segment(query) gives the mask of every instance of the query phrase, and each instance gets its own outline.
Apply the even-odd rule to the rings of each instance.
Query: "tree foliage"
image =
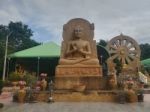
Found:
[[[33,36],[33,31],[27,26],[29,25],[26,25],[21,22],[12,22],[12,21],[7,25],[0,25],[0,75],[2,72],[3,66],[4,54],[5,50],[6,36],[8,36],[9,34],[8,41],[8,54],[21,50],[23,50],[37,45],[40,44],[35,41],[31,39],[31,36]]]
[[[102,45],[100,46],[106,47],[107,45],[107,41],[102,39],[100,39],[100,42],[99,40],[98,45]]]
[[[146,43],[144,44],[140,44],[141,54],[141,60],[143,60],[149,58],[150,58],[150,44]]]

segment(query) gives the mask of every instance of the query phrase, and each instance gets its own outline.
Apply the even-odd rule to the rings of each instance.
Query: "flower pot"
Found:
[[[26,91],[24,89],[20,89],[18,92],[18,101],[19,103],[23,103],[25,101]]]
[[[131,103],[133,102],[137,102],[138,98],[137,100],[137,96],[135,92],[131,89],[130,88],[127,92],[127,101]]]

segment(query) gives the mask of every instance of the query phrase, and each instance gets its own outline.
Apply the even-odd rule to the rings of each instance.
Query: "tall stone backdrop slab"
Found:
[[[97,57],[96,42],[97,41],[93,40],[94,36],[94,24],[91,24],[86,20],[79,18],[78,18],[70,20],[67,24],[66,23],[63,27],[63,39],[61,47],[61,56],[59,61],[59,65],[56,67],[55,78],[55,88],[58,89],[72,89],[77,85],[85,85],[87,90],[88,89],[96,90],[100,88],[100,80],[102,76],[102,69],[100,65],[99,66],[99,61]],[[79,34],[80,32],[80,27],[82,30],[82,36],[79,41],[79,39],[74,39],[74,32],[77,27],[79,27]],[[72,53],[73,50],[79,50],[83,47],[84,52],[88,52],[87,55],[83,53],[83,57],[81,58],[82,57],[77,58],[72,56],[74,56],[82,54],[78,51]],[[68,48],[69,49],[71,53],[69,53],[68,52]],[[79,43],[83,43],[84,44],[79,44]],[[67,55],[66,55],[67,53],[69,54]],[[88,56],[88,58],[85,57]],[[75,44],[75,49],[74,47]]]

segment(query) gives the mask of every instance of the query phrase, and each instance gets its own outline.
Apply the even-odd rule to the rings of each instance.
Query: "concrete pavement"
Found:
[[[142,103],[130,103],[122,104],[112,103],[94,102],[56,102],[51,104],[47,103],[27,103],[23,104],[15,103],[8,101],[9,102],[4,102],[5,105],[4,108],[0,109],[0,112],[150,112],[150,94],[145,94],[145,98],[144,96],[145,101]]]

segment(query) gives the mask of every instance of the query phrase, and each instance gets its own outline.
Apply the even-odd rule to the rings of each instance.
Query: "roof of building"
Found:
[[[60,57],[60,46],[53,42],[51,42],[43,44],[30,48],[20,51],[16,52],[12,54],[8,55],[8,58],[31,58],[38,57],[43,58],[56,57]]]

